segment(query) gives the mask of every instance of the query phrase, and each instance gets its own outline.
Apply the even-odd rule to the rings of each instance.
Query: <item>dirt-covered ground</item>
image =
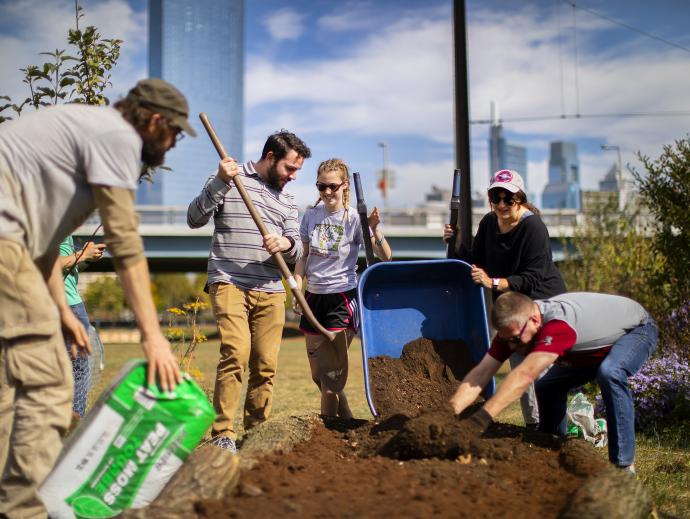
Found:
[[[587,517],[647,517],[652,507],[648,496],[631,475],[612,469],[591,445],[578,440],[564,441],[515,426],[496,423],[481,437],[471,431],[449,411],[444,402],[471,366],[471,359],[463,343],[437,343],[422,338],[406,346],[401,359],[380,358],[370,359],[372,389],[379,417],[378,421],[296,420],[295,427],[285,429],[299,432],[309,439],[272,443],[279,448],[271,454],[256,455],[258,443],[250,434],[239,453],[247,459],[233,494],[219,500],[200,500],[194,504],[197,516],[210,518],[317,517],[476,517]],[[255,438],[267,434],[258,427]]]

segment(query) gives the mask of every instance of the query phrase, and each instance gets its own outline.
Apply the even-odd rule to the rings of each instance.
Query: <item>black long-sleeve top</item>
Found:
[[[484,216],[479,224],[478,231],[474,239],[471,252],[462,247],[459,252],[460,258],[485,270],[490,277],[507,279],[510,289],[524,294],[533,299],[545,299],[566,292],[565,282],[553,261],[548,231],[539,216],[532,214],[525,217],[512,229],[504,234],[500,232],[496,215],[492,212]]]

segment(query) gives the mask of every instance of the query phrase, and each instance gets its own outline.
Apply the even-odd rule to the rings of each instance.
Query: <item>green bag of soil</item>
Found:
[[[114,517],[127,508],[137,508],[145,506],[155,499],[167,482],[197,445],[214,419],[215,413],[200,387],[186,373],[182,383],[171,392],[166,393],[146,385],[146,361],[138,360],[127,364],[112,384],[106,389],[87,416],[71,436],[53,470],[38,490],[51,518],[99,518]]]

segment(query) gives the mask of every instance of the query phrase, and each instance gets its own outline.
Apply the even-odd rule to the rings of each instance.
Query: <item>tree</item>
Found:
[[[83,299],[93,319],[111,321],[119,319],[121,314],[126,307],[126,303],[124,293],[121,286],[116,278],[108,276],[103,276],[96,279],[89,284],[84,293]]]
[[[61,102],[75,102],[96,105],[108,105],[110,100],[102,93],[110,84],[111,71],[119,59],[121,39],[103,39],[95,26],[89,26],[81,30],[78,23],[83,16],[83,8],[75,1],[75,28],[68,30],[68,43],[76,48],[76,56],[68,55],[65,50],[57,49],[53,52],[43,52],[39,54],[50,56],[53,60],[40,66],[30,65],[20,71],[24,73],[23,81],[29,90],[29,96],[20,103],[15,103],[7,96],[0,96],[0,100],[6,100],[6,104],[0,104],[0,124],[13,118],[2,114],[11,109],[19,117],[26,106],[32,106],[36,109]],[[73,67],[68,67],[70,62],[74,62]]]
[[[573,238],[574,251],[567,258],[560,268],[569,291],[587,291],[613,293],[629,297],[639,302],[655,315],[662,313],[664,308],[658,297],[659,289],[654,283],[663,265],[663,258],[653,249],[653,239],[640,218],[639,209],[629,204],[622,210],[618,209],[617,199],[613,196],[606,200],[593,204],[584,217],[584,224],[578,227]]]
[[[152,277],[152,291],[156,308],[162,312],[172,307],[181,306],[186,303],[195,302],[200,293],[186,274],[157,274]]]
[[[669,311],[690,303],[690,213],[688,209],[690,205],[690,134],[683,139],[677,140],[674,145],[664,146],[662,155],[655,161],[641,154],[637,154],[646,169],[646,176],[633,169],[638,189],[645,203],[655,217],[656,226],[653,244],[654,248],[664,259],[664,268],[657,273],[656,284],[665,287],[664,294],[667,298]]]

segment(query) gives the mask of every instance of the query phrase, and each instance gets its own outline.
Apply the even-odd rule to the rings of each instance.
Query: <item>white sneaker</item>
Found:
[[[237,449],[236,445],[235,440],[226,436],[217,436],[211,440],[211,444],[212,444],[221,448],[228,450],[234,454],[237,454]]]

